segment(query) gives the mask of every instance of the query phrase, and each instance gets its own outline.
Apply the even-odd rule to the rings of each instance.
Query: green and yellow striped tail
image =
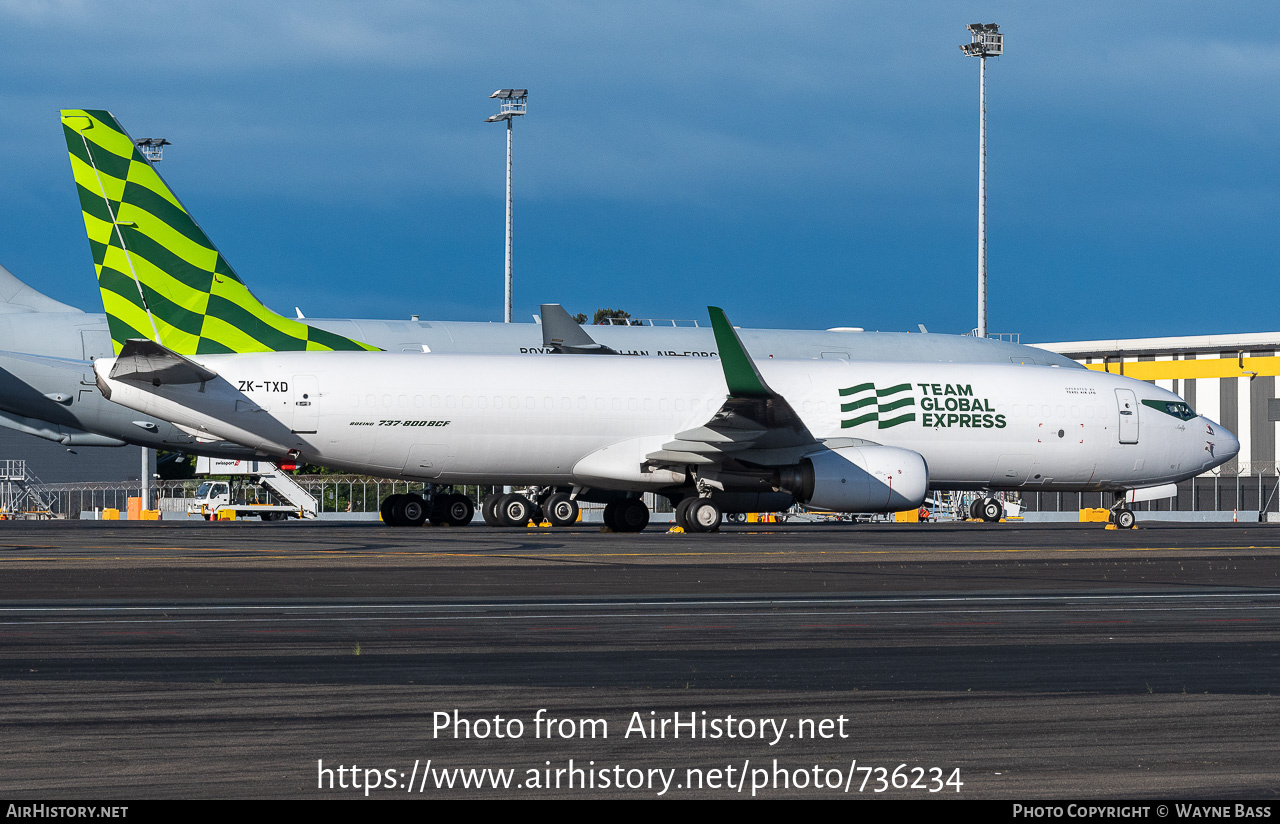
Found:
[[[373,350],[377,348],[274,313],[255,298],[111,114],[101,110],[62,110],[61,118],[104,306],[117,355],[127,339],[150,339],[181,355],[313,350]]]

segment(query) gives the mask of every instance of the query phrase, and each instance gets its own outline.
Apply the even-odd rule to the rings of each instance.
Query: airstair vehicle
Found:
[[[0,519],[8,520],[17,519],[52,519],[51,496],[47,494],[41,481],[27,469],[27,462],[23,460],[0,460]]]
[[[317,500],[274,463],[264,461],[198,457],[196,475],[230,476],[230,480],[209,479],[201,483],[194,499],[188,506],[188,514],[202,516],[208,520],[219,519],[224,512],[234,512],[236,517],[257,516],[265,521],[293,518],[316,518],[319,507]]]

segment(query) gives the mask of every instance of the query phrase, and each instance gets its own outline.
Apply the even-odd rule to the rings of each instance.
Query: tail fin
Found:
[[[62,123],[105,309],[116,354],[129,339],[149,339],[181,355],[312,350],[373,350],[377,348],[274,313],[255,298],[113,116],[102,110],[62,110]]]
[[[70,313],[83,314],[82,310],[57,301],[38,291],[19,279],[3,266],[0,266],[0,314],[35,313]]]

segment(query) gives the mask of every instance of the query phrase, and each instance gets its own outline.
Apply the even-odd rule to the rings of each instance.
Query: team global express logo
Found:
[[[879,429],[885,429],[916,420],[915,410],[894,415],[899,409],[915,406],[915,399],[911,391],[911,383],[904,383],[883,389],[876,390],[874,383],[864,383],[856,386],[839,390],[840,397],[852,397],[853,400],[841,404],[841,413],[856,413],[854,418],[841,420],[841,428],[849,428],[876,421]]]
[[[1004,428],[1007,422],[1004,414],[998,414],[988,398],[975,397],[972,385],[933,384],[927,383],[915,384],[921,396],[918,405],[912,383],[904,383],[880,389],[870,382],[839,390],[840,396],[851,400],[841,403],[841,413],[853,413],[853,417],[842,419],[841,428],[850,428],[873,422],[882,430],[917,420],[917,409],[922,426],[936,428]]]

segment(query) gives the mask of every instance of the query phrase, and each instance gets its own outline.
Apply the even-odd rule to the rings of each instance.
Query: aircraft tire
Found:
[[[698,498],[693,501],[686,512],[686,518],[689,523],[689,531],[696,532],[712,532],[718,530],[722,517],[721,511],[718,505],[709,498]]]
[[[675,523],[687,532],[693,531],[689,524],[688,513],[689,506],[698,499],[695,497],[686,497],[679,502],[675,509]]]
[[[997,499],[991,498],[987,498],[982,500],[981,517],[985,522],[998,522],[1003,515],[1003,508],[1001,504]]]
[[[462,494],[451,494],[444,497],[444,510],[445,516],[444,521],[451,526],[459,527],[469,525],[474,517],[475,507],[473,502],[466,496]]]
[[[492,493],[482,499],[480,507],[482,516],[485,522],[489,526],[494,527],[503,526],[497,512],[497,503],[502,496],[496,493]]]
[[[969,510],[970,518],[974,520],[978,520],[982,519],[982,505],[985,499],[981,498],[977,498],[970,503]]]
[[[396,513],[396,508],[400,501],[405,496],[398,494],[394,494],[383,500],[379,510],[382,521],[389,526],[399,526],[403,525],[400,521]]]
[[[617,527],[615,531],[632,533],[643,531],[648,524],[650,514],[647,506],[640,498],[630,498],[619,503],[614,519]]]
[[[529,521],[532,514],[533,507],[527,498],[517,493],[511,493],[502,496],[497,503],[496,509],[501,525],[511,527],[524,527]]]
[[[602,515],[604,523],[612,532],[620,532],[622,531],[617,522],[617,515],[620,502],[617,501],[606,504]]]
[[[1127,508],[1122,508],[1117,510],[1114,516],[1115,525],[1119,528],[1124,529],[1130,529],[1134,527],[1136,523],[1136,516],[1134,512]]]
[[[424,498],[420,495],[415,493],[404,495],[398,505],[399,525],[419,527],[427,520],[429,508]]]
[[[562,527],[572,525],[577,521],[579,510],[577,503],[564,493],[555,493],[547,498],[542,507],[548,521],[555,527]]]

